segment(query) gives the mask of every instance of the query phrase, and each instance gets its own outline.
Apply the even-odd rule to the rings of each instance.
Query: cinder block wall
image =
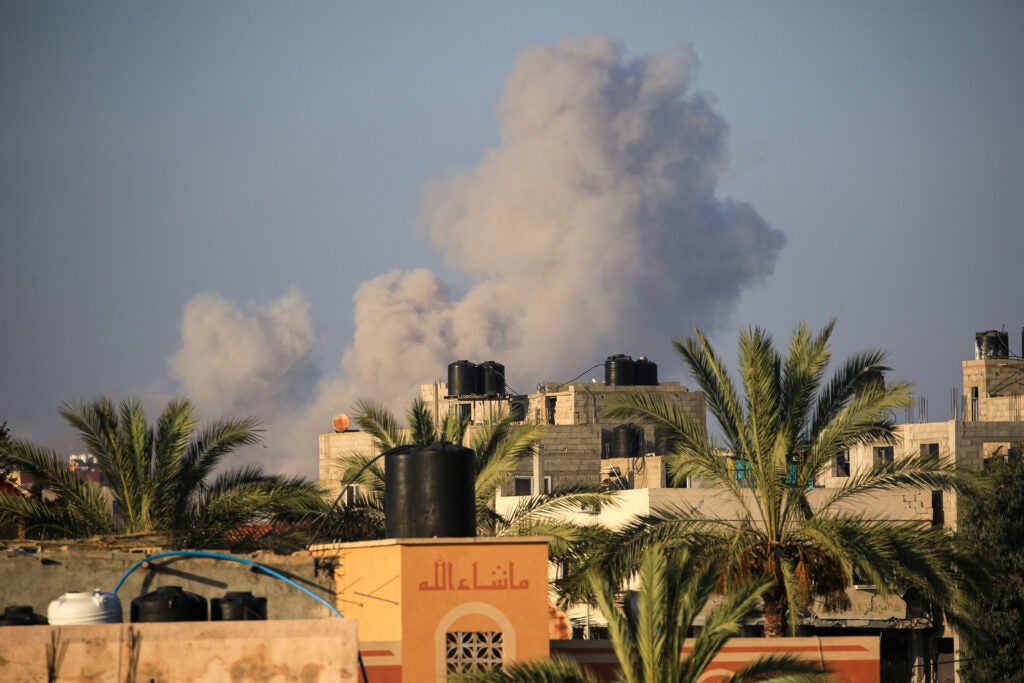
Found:
[[[30,605],[39,613],[45,615],[50,602],[67,592],[100,590],[111,591],[122,576],[136,563],[146,557],[145,552],[107,551],[54,546],[35,546],[30,542],[12,542],[0,555],[0,608],[12,605]],[[285,582],[236,562],[192,557],[154,559],[150,569],[139,569],[132,573],[118,592],[127,622],[132,599],[166,585],[176,585],[210,599],[223,597],[227,591],[248,591],[267,600],[268,620],[325,618],[333,614],[329,609]],[[267,553],[257,553],[246,557],[274,569],[333,604],[334,598],[333,566],[305,554],[284,556]]]

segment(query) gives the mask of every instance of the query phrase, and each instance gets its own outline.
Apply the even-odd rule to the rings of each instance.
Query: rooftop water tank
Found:
[[[611,386],[630,386],[634,384],[634,364],[631,357],[623,354],[616,354],[607,358],[605,362],[605,384]]]
[[[1009,356],[1009,348],[1008,333],[995,330],[976,333],[976,360],[987,359],[1007,359]]]
[[[210,602],[210,621],[267,620],[267,598],[254,596],[250,591],[228,591],[223,598],[213,598]]]
[[[479,393],[483,395],[492,396],[501,396],[505,394],[505,366],[491,359],[480,364],[479,369]]]
[[[115,593],[102,591],[97,589],[90,592],[69,592],[50,602],[47,612],[48,621],[52,625],[68,625],[114,623],[121,623],[123,619],[121,602]]]
[[[449,443],[436,443],[425,447],[411,447],[387,454],[385,458],[385,538],[476,537],[476,519],[474,467],[475,455],[472,449]]]
[[[478,393],[479,373],[477,365],[467,360],[458,360],[448,365],[448,394],[451,396],[463,396],[474,395]]]
[[[640,386],[658,386],[658,381],[657,364],[642,355],[634,363],[633,371],[634,377],[634,384]]]
[[[6,607],[2,616],[0,616],[0,626],[20,626],[45,625],[49,622],[45,616],[35,613],[32,606],[14,605]]]
[[[206,621],[208,617],[208,604],[206,598],[184,590],[179,586],[163,586],[131,601],[131,622],[136,623],[191,621]]]
[[[622,458],[635,457],[640,454],[640,447],[642,431],[635,425],[630,423],[617,426],[613,429],[611,454],[613,458]]]

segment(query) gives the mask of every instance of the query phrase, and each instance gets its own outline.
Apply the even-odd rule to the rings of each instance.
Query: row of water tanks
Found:
[[[460,397],[465,396],[503,396],[505,392],[505,365],[495,361],[486,361],[478,365],[467,360],[458,360],[448,365],[448,395]]]
[[[604,365],[605,371],[605,384],[611,386],[658,386],[657,364],[642,356],[634,361],[630,356],[622,354],[607,357]]]
[[[633,423],[619,425],[603,436],[604,444],[603,453],[605,457],[620,458],[629,458],[644,455],[645,449],[643,428]],[[654,431],[653,452],[658,455],[668,455],[670,448],[668,431],[657,427]]]
[[[186,591],[178,586],[163,586],[151,592],[133,599],[130,606],[130,622],[137,623],[191,621],[267,620],[267,598],[254,596],[251,592],[229,591],[221,598],[215,598],[209,601],[203,596]],[[116,593],[96,590],[91,592],[68,592],[50,603],[45,617],[34,612],[31,606],[8,606],[0,620],[0,625],[70,625],[123,623],[122,605]]]

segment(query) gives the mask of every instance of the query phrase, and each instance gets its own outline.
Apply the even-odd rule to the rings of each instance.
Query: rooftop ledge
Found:
[[[444,537],[422,538],[393,538],[363,541],[316,544],[308,548],[310,552],[347,548],[391,546],[446,545],[503,545],[548,544],[553,538],[549,536],[508,536],[506,537]]]

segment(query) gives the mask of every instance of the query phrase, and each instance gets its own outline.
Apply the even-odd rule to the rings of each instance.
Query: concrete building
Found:
[[[437,418],[453,412],[470,419],[470,430],[493,416],[507,412],[520,416],[524,423],[544,425],[545,429],[537,453],[531,458],[524,458],[513,478],[501,491],[502,496],[529,495],[564,486],[609,484],[613,488],[664,488],[667,484],[662,463],[665,450],[663,442],[653,429],[606,419],[605,410],[613,396],[632,391],[658,392],[703,427],[707,418],[703,393],[690,390],[677,382],[657,382],[657,365],[643,357],[635,361],[625,356],[613,356],[606,361],[605,380],[539,384],[534,394],[518,395],[507,393],[504,381],[504,367],[499,364],[501,380],[494,391],[484,391],[482,384],[463,381],[468,361],[459,361],[449,366],[449,382],[437,381],[420,386],[420,397]],[[337,494],[340,474],[338,460],[354,453],[372,454],[371,437],[363,432],[351,430],[339,433],[321,434],[319,438],[319,484]],[[641,369],[639,380],[623,376],[622,368],[630,365]],[[491,369],[488,362],[478,366]]]

